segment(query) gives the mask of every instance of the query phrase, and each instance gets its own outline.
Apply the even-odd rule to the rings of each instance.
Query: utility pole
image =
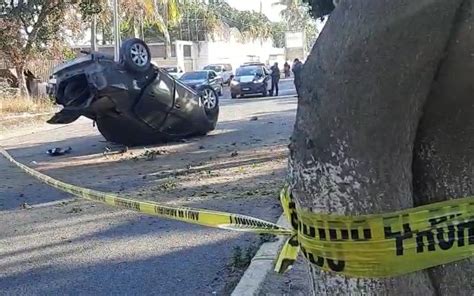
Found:
[[[113,0],[113,21],[114,41],[114,60],[115,62],[119,62],[120,58],[120,28],[119,9],[119,5],[118,0]]]
[[[94,13],[92,16],[91,25],[91,51],[98,51],[97,40],[97,14]]]
[[[260,0],[260,8],[259,6],[260,10],[259,9],[261,15],[262,13],[263,15],[263,5],[262,0]],[[260,39],[261,47],[263,47],[263,39],[261,36]]]

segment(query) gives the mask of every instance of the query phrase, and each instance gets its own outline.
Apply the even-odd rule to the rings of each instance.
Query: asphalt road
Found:
[[[256,248],[259,236],[202,227],[151,217],[75,199],[27,176],[0,157],[0,294],[5,295],[228,295],[244,270],[238,267],[238,246],[244,254]],[[277,194],[285,178],[288,139],[292,130],[296,107],[296,98],[248,98],[232,100],[223,96],[221,114],[217,130],[205,137],[147,148],[139,147],[124,153],[105,153],[107,144],[89,120],[81,120],[71,125],[45,130],[31,131],[21,136],[13,136],[0,142],[18,160],[40,171],[63,181],[90,188],[165,203],[236,212],[276,221],[281,212],[278,201]],[[72,146],[72,154],[56,158],[48,157],[45,152],[48,148]],[[294,94],[291,81],[283,81],[281,95]],[[157,152],[150,158],[147,150]]]

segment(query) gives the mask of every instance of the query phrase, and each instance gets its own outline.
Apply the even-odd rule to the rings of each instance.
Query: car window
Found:
[[[204,71],[198,71],[196,72],[188,72],[183,74],[180,79],[183,80],[203,80],[207,79],[208,76],[207,75],[208,72]]]
[[[236,76],[249,76],[262,75],[264,74],[263,69],[262,67],[254,66],[245,66],[247,67],[242,67],[238,68],[236,72]]]
[[[222,72],[222,69],[223,67],[219,65],[209,65],[205,67],[204,66],[204,70],[208,70],[218,72]]]
[[[169,73],[177,73],[178,71],[177,67],[166,67],[162,69]]]

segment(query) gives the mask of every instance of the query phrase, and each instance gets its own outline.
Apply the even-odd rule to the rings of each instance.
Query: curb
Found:
[[[282,98],[280,99],[293,98],[298,96],[295,94],[293,95],[287,95],[275,96],[271,96],[265,97],[269,99],[273,99]]]
[[[273,271],[274,265],[274,261],[279,251],[285,242],[287,237],[280,236],[277,241],[264,243],[259,249],[236,287],[231,295],[234,296],[252,296],[257,294],[263,283],[268,273]],[[289,226],[286,218],[283,213],[277,221],[277,225]]]
[[[35,113],[33,114],[29,113],[14,115],[3,117],[0,121],[5,121],[18,119],[22,119],[38,117],[42,116],[51,115],[55,114],[55,112],[45,112],[43,113]]]

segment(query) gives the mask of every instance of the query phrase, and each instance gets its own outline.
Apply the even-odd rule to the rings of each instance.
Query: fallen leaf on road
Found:
[[[239,155],[237,151],[233,151],[231,154],[231,157],[235,157]]]

